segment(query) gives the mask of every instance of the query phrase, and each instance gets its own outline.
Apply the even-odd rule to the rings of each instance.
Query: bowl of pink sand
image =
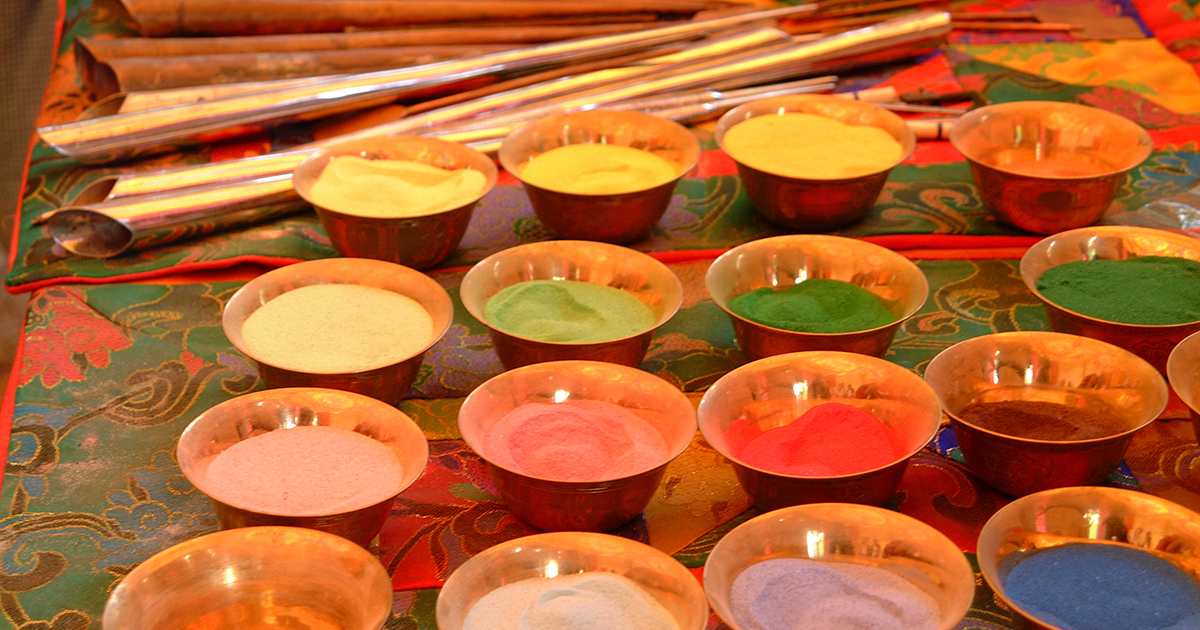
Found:
[[[741,348],[750,360],[792,352],[825,350],[853,352],[883,357],[900,326],[924,305],[928,295],[928,283],[922,271],[912,261],[888,249],[861,240],[827,235],[787,235],[756,240],[733,248],[716,259],[706,272],[706,287],[711,298],[729,317]]]
[[[966,340],[941,351],[927,366],[923,377],[937,395],[956,435],[966,465],[983,481],[1006,494],[1021,496],[1047,489],[1102,484],[1117,469],[1136,433],[1157,418],[1168,402],[1168,388],[1161,375],[1148,362],[1109,343],[1085,337],[1045,331],[1022,331],[990,334]]]
[[[500,496],[518,518],[543,530],[601,531],[613,529],[637,517],[646,508],[670,462],[688,447],[697,432],[694,408],[687,398],[677,387],[651,374],[627,366],[595,361],[559,361],[534,364],[505,372],[484,382],[467,397],[459,411],[458,425],[465,443],[487,463]]]
[[[508,369],[545,361],[572,360],[604,361],[635,367],[643,360],[656,329],[668,321],[682,304],[682,285],[670,268],[646,254],[617,245],[587,241],[562,240],[531,243],[503,250],[480,261],[465,274],[460,286],[460,299],[468,312],[487,327],[496,352],[503,365]]]
[[[248,282],[228,300],[222,315],[223,330],[234,348],[254,361],[267,387],[320,387],[360,393],[396,405],[405,397],[417,376],[426,351],[441,339],[451,322],[454,308],[447,292],[435,281],[421,272],[391,262],[358,258],[333,258],[297,263],[269,271]]]
[[[894,363],[862,354],[830,351],[808,351],[772,356],[746,364],[721,377],[705,392],[697,412],[698,427],[708,444],[732,462],[738,481],[763,511],[805,503],[834,502],[882,505],[894,495],[911,457],[933,437],[942,419],[936,395],[916,374]]]
[[[450,575],[438,595],[436,606],[437,630],[482,630],[523,627],[551,630],[582,628],[627,628],[633,630],[704,630],[710,617],[702,588],[690,570],[665,552],[637,541],[602,533],[580,532],[556,532],[528,536],[500,543],[470,558]]]
[[[350,392],[318,388],[277,388],[246,394],[215,405],[197,416],[182,433],[175,450],[180,469],[189,482],[210,499],[222,529],[267,525],[303,527],[336,534],[366,547],[380,532],[396,497],[422,474],[428,458],[428,444],[420,428],[406,414],[378,400]]]
[[[818,503],[779,509],[746,521],[729,532],[715,545],[704,566],[704,589],[714,611],[733,630],[783,630],[795,627],[795,621],[802,618],[814,628],[903,628],[907,630],[952,630],[969,610],[975,591],[975,574],[958,546],[936,529],[909,516],[879,507],[838,503]]]

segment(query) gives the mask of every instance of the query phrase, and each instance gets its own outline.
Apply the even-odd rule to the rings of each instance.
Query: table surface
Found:
[[[220,401],[263,387],[252,363],[233,349],[219,327],[222,305],[245,280],[273,266],[337,255],[311,212],[232,233],[215,234],[109,260],[72,258],[56,246],[32,220],[103,175],[229,158],[281,148],[312,131],[292,128],[123,165],[83,166],[38,143],[34,148],[7,281],[10,292],[32,292],[16,366],[1,418],[10,435],[0,503],[0,614],[14,628],[95,628],[111,586],[140,562],[175,543],[216,530],[216,522],[206,498],[183,479],[172,454],[178,434],[196,415]],[[1137,15],[1154,38],[1092,42],[1061,33],[955,31],[940,54],[849,80],[845,86],[892,85],[900,91],[976,89],[991,101],[1056,100],[1082,103],[1124,114],[1150,130],[1156,150],[1121,189],[1107,221],[1129,223],[1143,204],[1192,189],[1200,178],[1200,37],[1200,19],[1187,3],[1144,0],[1098,5],[1109,14]],[[458,284],[469,265],[503,248],[549,238],[516,180],[505,175],[482,202],[460,249],[429,274],[450,292],[456,311],[449,332],[428,354],[412,393],[400,407],[418,421],[431,443],[430,465],[419,481],[401,495],[375,550],[394,577],[395,601],[388,628],[432,628],[437,587],[461,562],[491,545],[536,531],[514,518],[499,499],[483,464],[460,440],[455,424],[458,405],[474,387],[502,370],[483,326],[467,313],[458,298]],[[932,287],[926,305],[902,326],[886,358],[919,373],[938,352],[956,342],[992,332],[1048,329],[1043,308],[1020,280],[1015,261],[1039,237],[996,223],[981,203],[966,163],[946,142],[925,142],[894,172],[877,203],[862,221],[836,233],[892,247],[917,261]],[[741,188],[732,164],[713,144],[708,124],[694,128],[705,150],[698,168],[684,179],[654,236],[631,246],[666,262],[684,284],[683,307],[657,333],[641,368],[672,382],[696,402],[713,381],[744,362],[726,315],[707,296],[703,279],[709,263],[729,246],[785,232],[757,217]],[[726,461],[699,438],[674,463],[644,516],[616,532],[666,550],[699,574],[708,551],[726,530],[756,514]],[[951,432],[945,431],[914,458],[890,507],[934,525],[969,554],[985,520],[1009,499],[976,480],[961,462]],[[1161,418],[1136,435],[1125,464],[1108,483],[1153,493],[1200,510],[1199,450],[1184,408],[1175,400]],[[77,0],[66,3],[61,48],[38,125],[69,121],[90,103],[69,50],[74,36],[133,36],[132,26],[111,1]],[[1010,622],[981,579],[975,600],[960,628],[1007,628]],[[1016,10],[1024,4],[1001,0],[954,3],[955,10]]]

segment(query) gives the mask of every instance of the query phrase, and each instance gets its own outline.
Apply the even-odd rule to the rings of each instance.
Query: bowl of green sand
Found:
[[[483,259],[465,274],[460,287],[460,297],[466,310],[488,328],[496,353],[506,369],[547,361],[570,360],[602,361],[635,367],[643,360],[655,330],[674,315],[682,303],[682,283],[666,265],[645,254],[621,246],[597,242],[564,240],[532,243],[510,248]]]
[[[1043,303],[1052,330],[1099,339],[1130,351],[1146,360],[1165,375],[1167,359],[1173,348],[1186,337],[1200,330],[1200,240],[1186,235],[1150,228],[1119,226],[1096,226],[1066,231],[1043,239],[1029,249],[1020,261],[1020,275],[1030,291]]]
[[[901,324],[925,305],[929,287],[923,272],[912,262],[891,250],[859,240],[827,235],[789,235],[756,240],[731,249],[713,262],[706,275],[706,287],[711,298],[730,317],[739,345],[750,360],[785,353],[818,350],[835,350],[883,357]]]

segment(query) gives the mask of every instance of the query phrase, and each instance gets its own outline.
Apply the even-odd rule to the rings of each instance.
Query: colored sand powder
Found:
[[[657,318],[647,305],[632,294],[613,287],[585,282],[568,280],[530,280],[506,287],[493,296],[484,306],[484,318],[489,325],[506,333],[540,341],[567,343],[594,343],[624,338],[647,331],[655,325]]]
[[[896,318],[874,293],[848,282],[830,279],[809,279],[781,290],[770,287],[766,287],[736,296],[728,302],[729,309],[745,319],[769,326],[798,332],[828,334],[852,332],[872,329],[895,322]]]
[[[569,400],[562,403],[528,403],[514,409],[503,416],[488,429],[482,440],[483,454],[492,462],[506,469],[530,476],[561,481],[596,481],[616,479],[649,470],[667,461],[668,447],[661,433],[646,420],[618,405],[602,401],[586,400]]]
[[[418,302],[406,296],[379,288],[348,284],[316,284],[297,288],[273,298],[251,314],[244,323],[241,334],[248,353],[258,360],[277,367],[311,373],[336,373],[355,372],[395,364],[416,354],[429,345],[433,334],[433,318]]]
[[[653,153],[632,147],[608,144],[573,144],[558,147],[536,156],[521,166],[519,174],[525,182],[541,188],[567,193],[589,195],[620,194],[645,190],[670,182],[678,176],[679,168],[671,162]]]
[[[1145,256],[1123,260],[1089,260],[1072,262],[1049,268],[1037,281],[1037,290],[1050,302],[1065,309],[1100,320],[1139,325],[1171,325],[1200,321],[1200,262],[1178,257]]]
[[[487,179],[483,173],[469,169],[446,170],[426,163],[401,160],[371,160],[349,155],[333,157],[327,164],[311,187],[309,195],[315,205],[351,215],[376,218],[404,218],[426,215],[462,207],[480,197],[485,191]]]
[[[1014,400],[1006,401],[974,403],[962,409],[957,416],[972,425],[1001,434],[1028,439],[1052,441],[1075,441],[1102,438],[1125,432],[1130,427],[1120,419],[1110,415],[1050,402]]]
[[[482,597],[469,610],[463,622],[463,630],[677,630],[679,626],[669,612],[638,584],[620,575],[600,572],[588,572],[551,578],[533,578],[506,584]]]
[[[735,454],[742,463],[766,471],[782,474],[805,476],[830,476],[851,474],[875,469],[896,462],[907,452],[899,444],[899,437],[871,413],[846,404],[830,402],[814,406],[789,424],[768,430],[751,439],[741,452]],[[737,431],[739,427],[733,426],[730,433]]]
[[[899,575],[878,567],[841,562],[830,562],[793,558],[775,558],[752,565],[739,574],[731,587],[730,604],[733,616],[741,627],[747,630],[836,630],[859,629],[882,630],[933,630],[939,627],[939,607],[933,597]]]
[[[222,502],[253,511],[290,516],[332,514],[368,507],[398,494],[403,472],[392,450],[375,440],[350,430],[327,426],[298,426],[268,432],[240,441],[210,459],[201,476],[206,494]]]
[[[867,125],[849,125],[833,119],[812,114],[791,112],[778,115],[763,115],[748,119],[729,128],[722,140],[724,150],[736,161],[761,171],[789,177],[808,179],[843,179],[881,172],[900,162],[903,157],[903,147],[892,135],[880,128]]]
[[[1010,600],[1039,620],[1067,630],[1195,630],[1200,628],[1200,588],[1182,571],[1167,561],[1135,548],[1110,544],[1069,544],[1006,557],[1003,565],[1012,567],[1004,581],[1004,590]]]

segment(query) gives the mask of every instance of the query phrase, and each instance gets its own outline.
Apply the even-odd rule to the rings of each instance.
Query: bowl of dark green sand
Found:
[[[1179,343],[1169,355],[1167,363],[1167,380],[1177,396],[1188,407],[1196,436],[1200,436],[1200,333],[1194,333]]]
[[[1104,487],[1071,487],[1040,492],[1017,499],[997,511],[982,528],[976,549],[980,572],[1001,602],[1008,607],[1015,628],[1045,630],[1067,630],[1080,628],[1156,630],[1194,628],[1200,621],[1200,515],[1166,499],[1143,492]]]
[[[1168,392],[1164,379],[1148,362],[1127,351],[1098,340],[1054,332],[1001,332],[960,342],[938,354],[927,366],[923,377],[937,395],[957,437],[966,465],[984,482],[1006,494],[1021,496],[1047,489],[1102,484],[1118,467],[1135,433],[1157,418],[1167,404]]]
[[[666,265],[643,253],[617,245],[597,242],[561,240],[532,243],[506,249],[482,260],[466,273],[460,286],[460,299],[468,312],[487,327],[497,355],[506,370],[547,361],[574,360],[600,361],[638,367],[649,348],[655,329],[667,322],[682,304],[682,284]]]
[[[1200,240],[1186,235],[1150,228],[1119,226],[1096,226],[1066,231],[1046,238],[1032,246],[1020,260],[1020,275],[1030,291],[1044,303],[1048,320],[1053,330],[1099,339],[1130,351],[1148,361],[1165,375],[1168,355],[1186,337],[1200,330]]]
[[[741,348],[750,360],[794,352],[822,350],[842,351],[883,357],[900,326],[923,306],[928,296],[928,283],[922,271],[911,261],[890,250],[861,240],[827,235],[790,235],[760,239],[735,247],[715,260],[706,273],[706,287],[713,301],[728,314]]]

